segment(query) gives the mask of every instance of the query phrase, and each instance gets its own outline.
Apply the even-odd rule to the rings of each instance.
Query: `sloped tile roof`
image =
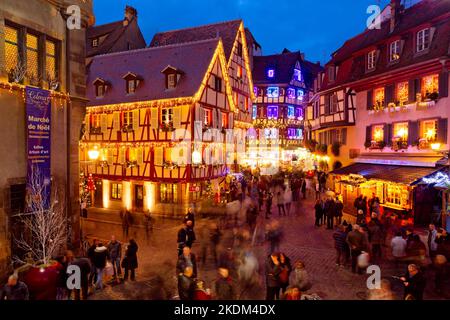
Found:
[[[156,47],[177,44],[190,42],[211,39],[221,38],[223,43],[225,54],[228,61],[231,54],[238,30],[243,20],[233,20],[229,21],[212,24],[195,27],[163,32],[155,34],[149,46],[152,47]]]
[[[197,92],[199,88],[216,49],[219,43],[219,39],[208,40],[162,47],[149,48],[102,55],[94,57],[88,71],[88,87],[87,94],[90,101],[89,106],[153,100],[160,99],[167,99],[181,97],[191,97]],[[166,90],[165,86],[165,75],[160,72],[169,65],[184,71],[175,89]],[[123,76],[129,72],[135,73],[143,79],[137,88],[135,94],[126,95],[126,85]],[[92,83],[97,77],[108,81],[110,85],[103,98],[96,99],[95,88]]]

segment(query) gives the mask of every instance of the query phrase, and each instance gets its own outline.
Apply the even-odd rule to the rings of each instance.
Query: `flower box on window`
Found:
[[[98,165],[102,168],[108,167],[108,162],[105,160],[100,160],[98,163]]]
[[[178,166],[178,165],[172,162],[166,161],[164,161],[163,166],[166,169],[173,170],[179,167]]]
[[[408,142],[397,137],[392,140],[392,148],[394,151],[405,150],[403,149],[408,149]]]
[[[387,144],[383,141],[377,141],[373,140],[370,142],[370,146],[369,149],[375,149],[373,150],[377,149],[380,150],[384,149],[384,148],[386,145]]]
[[[424,149],[428,149],[430,148],[430,144],[428,140],[424,138],[422,138],[418,140],[417,145],[417,146],[419,150]]]

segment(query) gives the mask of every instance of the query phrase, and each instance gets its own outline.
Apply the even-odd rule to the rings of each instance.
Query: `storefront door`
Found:
[[[95,203],[92,205],[100,208],[103,207],[103,197],[102,195],[103,191],[102,180],[96,180],[95,182],[94,201]]]
[[[135,201],[135,208],[138,210],[142,210],[143,208],[143,203],[144,195],[143,186],[141,185],[135,185],[135,193],[134,197]]]

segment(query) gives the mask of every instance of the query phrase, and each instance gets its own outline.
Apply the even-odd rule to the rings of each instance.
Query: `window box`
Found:
[[[369,149],[372,150],[381,150],[385,148],[386,147],[386,143],[383,141],[378,141],[372,140],[374,141],[370,141],[370,144]]]
[[[172,162],[166,161],[164,161],[163,166],[166,169],[173,170],[179,167],[178,166],[178,165]]]
[[[408,142],[400,139],[401,138],[394,138],[392,141],[392,150],[397,151],[401,150],[405,150],[408,149]]]

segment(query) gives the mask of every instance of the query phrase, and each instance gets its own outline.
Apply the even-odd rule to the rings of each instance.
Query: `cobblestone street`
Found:
[[[316,293],[322,298],[328,300],[361,300],[366,298],[366,283],[367,275],[361,275],[353,274],[348,266],[340,267],[335,265],[335,254],[332,237],[333,232],[322,227],[318,228],[314,226],[312,202],[307,201],[300,204],[298,209],[288,217],[278,218],[278,213],[274,210],[271,218],[280,220],[284,233],[284,240],[281,245],[281,250],[289,257],[293,263],[298,260],[303,261],[309,274],[312,278],[313,287],[307,293]],[[171,299],[177,296],[175,271],[176,257],[176,234],[181,225],[180,221],[158,219],[155,224],[153,233],[147,240],[144,228],[130,228],[130,237],[134,237],[137,241],[139,246],[138,256],[139,260],[139,267],[137,271],[137,281],[113,286],[108,286],[102,291],[98,291],[89,298],[95,300],[112,299],[116,300],[131,299]],[[113,233],[121,240],[122,229],[120,224],[113,224],[88,220],[84,221],[84,231],[90,238],[109,239]],[[240,295],[240,299],[264,299],[265,294],[264,279],[264,263],[268,253],[267,243],[261,246],[255,246],[253,250],[260,263],[260,279],[262,285]],[[212,261],[208,261],[204,266],[199,261],[199,278],[205,280],[208,288],[212,288],[216,275],[215,267]],[[397,270],[387,257],[381,267],[383,278],[389,278],[394,275],[400,275],[404,273],[404,265]],[[433,277],[429,279],[424,299],[438,299],[439,297],[433,294]],[[390,280],[397,298],[402,298],[402,286],[394,280]],[[232,229],[224,231],[223,240],[225,246],[231,243]],[[202,225],[209,220],[199,219],[196,225],[196,233]],[[194,253],[199,257],[199,240],[193,247]]]

